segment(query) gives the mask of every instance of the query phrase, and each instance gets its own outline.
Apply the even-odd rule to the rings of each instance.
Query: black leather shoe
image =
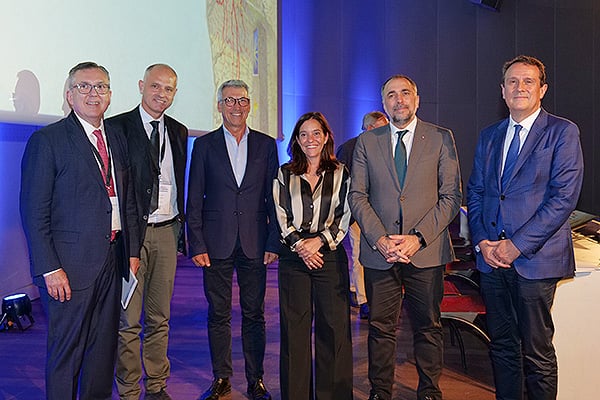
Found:
[[[169,395],[164,388],[159,391],[160,392],[152,393],[146,393],[144,397],[144,400],[172,400],[172,399]]]
[[[256,382],[248,384],[247,393],[250,399],[255,400],[271,400],[272,398],[264,383],[262,378],[258,378]]]
[[[368,400],[382,400],[382,396],[381,398],[378,394],[372,394],[370,395]]]
[[[199,400],[217,400],[231,392],[231,386],[229,378],[216,378],[212,383],[209,389],[201,396]]]

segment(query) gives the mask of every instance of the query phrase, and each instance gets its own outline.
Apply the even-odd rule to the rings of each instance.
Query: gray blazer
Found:
[[[362,133],[358,138],[353,157],[352,178],[349,196],[351,210],[361,229],[360,260],[365,267],[383,270],[391,268],[392,264],[387,263],[375,246],[380,237],[387,234],[407,234],[419,231],[426,241],[426,246],[417,252],[411,259],[413,265],[420,268],[438,266],[453,261],[454,255],[448,230],[448,225],[456,216],[462,201],[461,180],[458,159],[452,132],[448,129],[418,120],[411,149],[403,190],[399,185],[393,159],[389,125]]]

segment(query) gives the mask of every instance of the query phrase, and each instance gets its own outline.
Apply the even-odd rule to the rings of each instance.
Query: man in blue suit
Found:
[[[280,242],[271,187],[277,174],[278,160],[275,139],[247,127],[246,122],[250,108],[247,84],[239,80],[231,80],[223,83],[218,90],[218,110],[222,114],[223,126],[195,140],[191,160],[188,191],[187,215],[189,246],[193,262],[203,269],[204,292],[209,305],[208,316],[208,332],[214,380],[211,386],[202,396],[201,400],[216,400],[231,392],[229,377],[233,374],[231,355],[231,323],[232,277],[235,268],[240,292],[240,303],[242,311],[242,340],[249,399],[267,400],[272,398],[263,382],[263,363],[266,344],[264,309],[264,299],[266,287],[266,265],[276,260]]]
[[[503,65],[502,94],[510,112],[510,117],[483,130],[480,135],[468,188],[469,227],[477,255],[477,266],[481,273],[481,287],[487,310],[487,323],[491,340],[491,356],[493,365],[497,399],[523,400],[523,387],[525,383],[528,399],[556,399],[558,372],[555,352],[552,342],[554,331],[551,310],[557,283],[560,279],[574,275],[575,264],[571,234],[568,218],[577,203],[583,179],[583,161],[578,128],[574,123],[546,112],[540,104],[547,90],[545,67],[538,59],[527,56],[518,56]]]
[[[139,264],[139,244],[135,200],[130,181],[126,139],[103,125],[103,117],[111,98],[109,74],[105,68],[90,61],[73,66],[68,76],[66,98],[73,111],[67,117],[34,133],[28,141],[22,161],[22,175],[20,201],[22,220],[30,252],[33,281],[40,287],[40,296],[48,318],[46,374],[46,397],[53,400],[79,399],[111,399],[117,342],[121,286],[121,277],[128,279],[130,267]]]

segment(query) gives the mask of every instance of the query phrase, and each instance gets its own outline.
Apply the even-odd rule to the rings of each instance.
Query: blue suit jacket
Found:
[[[22,161],[22,176],[20,198],[21,216],[30,252],[32,277],[38,286],[45,286],[43,274],[61,268],[66,272],[72,289],[85,289],[93,283],[105,263],[109,251],[111,227],[111,204],[91,144],[75,114],[71,112],[69,116],[33,133],[27,144]],[[106,133],[114,167],[116,187],[120,208],[123,239],[119,250],[119,266],[124,277],[129,278],[129,256],[139,256],[139,252],[135,214],[135,201],[129,179],[129,167],[125,138],[107,129]],[[130,251],[129,242],[134,244]]]
[[[210,258],[225,259],[232,255],[239,235],[240,243],[245,255],[249,258],[263,258],[265,251],[279,253],[279,234],[272,193],[272,185],[277,173],[278,163],[276,144],[274,139],[258,131],[250,130],[248,137],[248,156],[245,174],[240,187],[238,187],[230,162],[225,142],[223,127],[198,138],[194,142],[190,166],[187,207],[186,211],[188,228],[189,254],[193,256],[207,252]]]
[[[485,239],[494,240],[498,239],[497,218],[501,211],[506,235],[522,253],[513,264],[519,274],[528,279],[557,278],[573,276],[575,267],[571,231],[568,221],[569,215],[575,208],[581,189],[583,177],[583,158],[579,138],[579,129],[573,122],[547,113],[543,108],[535,121],[520,152],[511,177],[503,193],[500,189],[503,144],[508,125],[508,118],[481,131],[471,176],[469,181],[467,198],[469,225],[472,241],[476,244]],[[490,272],[492,268],[486,264],[482,256],[477,254],[477,268],[483,272]]]

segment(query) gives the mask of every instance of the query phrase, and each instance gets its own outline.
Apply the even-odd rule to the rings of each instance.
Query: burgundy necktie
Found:
[[[94,136],[96,136],[97,140],[97,146],[98,152],[102,161],[101,171],[104,182],[110,197],[115,196],[115,192],[112,178],[110,178],[109,163],[109,158],[106,146],[102,134],[101,130],[98,129],[93,131]],[[107,181],[107,176],[109,176],[109,178]]]
[[[99,154],[102,161],[101,172],[105,186],[107,190],[109,197],[112,197],[116,195],[114,188],[113,179],[111,178],[110,171],[109,157],[105,142],[103,138],[101,130],[98,129],[93,131],[94,136],[97,138],[97,149]],[[116,231],[112,230],[111,233],[111,241],[114,241],[116,237]],[[107,176],[109,177],[107,180]]]

